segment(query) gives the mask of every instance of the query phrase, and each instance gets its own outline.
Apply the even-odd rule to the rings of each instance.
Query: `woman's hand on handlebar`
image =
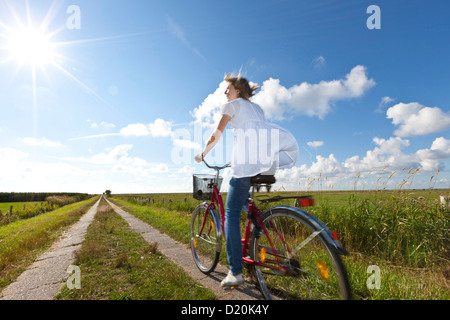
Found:
[[[198,154],[194,156],[194,160],[198,163],[202,162],[203,160],[203,154]]]

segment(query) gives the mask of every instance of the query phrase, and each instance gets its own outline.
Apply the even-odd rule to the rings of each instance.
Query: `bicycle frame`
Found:
[[[242,239],[243,245],[243,261],[249,264],[281,271],[283,271],[287,268],[281,267],[276,267],[252,260],[247,258],[248,254],[248,249],[251,229],[252,225],[255,227],[260,227],[266,236],[269,242],[271,249],[271,251],[275,257],[278,265],[281,265],[277,250],[274,247],[271,239],[266,228],[262,222],[260,218],[261,211],[256,205],[252,198],[249,201],[247,224],[245,233],[245,237],[246,238]],[[271,225],[276,231],[284,243],[284,240],[281,234],[272,223]],[[285,247],[289,252],[291,252],[285,243]],[[265,260],[267,261],[274,262],[271,260]]]
[[[282,266],[277,250],[274,247],[267,230],[260,219],[262,212],[257,206],[252,198],[249,199],[248,209],[247,224],[245,234],[245,238],[241,239],[243,246],[242,258],[244,262],[249,264],[281,271],[285,271],[288,269]],[[271,253],[275,256],[276,262],[280,267],[277,267],[260,262],[255,261],[248,258],[248,251],[250,236],[252,225],[257,228],[260,227],[269,240]],[[216,206],[220,215],[220,225],[224,239],[226,242],[225,233],[225,214],[222,196],[221,195],[217,187],[217,182],[219,179],[219,174],[220,170],[228,166],[222,167],[211,167],[204,161],[209,168],[216,170],[216,178],[212,194],[211,203],[206,207],[206,212],[214,209],[217,213]],[[288,248],[281,234],[275,226],[271,225],[277,233],[280,238],[283,242],[288,253],[292,255],[290,248]],[[206,222],[206,215],[205,215],[199,235],[202,235]],[[265,260],[269,262],[276,263],[272,260]]]

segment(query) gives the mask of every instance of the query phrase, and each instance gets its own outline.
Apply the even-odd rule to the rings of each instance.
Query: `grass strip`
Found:
[[[65,206],[54,211],[28,219],[22,220],[18,220],[10,224],[0,227],[0,289],[2,289],[11,283],[42,253],[49,248],[54,241],[59,238],[63,231],[71,225],[79,220],[98,199],[96,198]]]
[[[215,299],[215,295],[188,276],[181,268],[162,255],[157,249],[157,243],[150,244],[139,234],[131,230],[129,226],[103,199],[94,220],[89,227],[84,241],[74,264],[80,268],[81,279],[81,289],[69,289],[66,285],[57,298],[63,300],[210,300]]]

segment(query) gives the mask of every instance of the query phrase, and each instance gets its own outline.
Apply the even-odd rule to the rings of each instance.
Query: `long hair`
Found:
[[[250,86],[248,80],[238,75],[227,74],[224,79],[226,81],[234,86],[239,92],[239,97],[243,99],[248,100],[253,96],[254,96],[254,92],[260,87],[256,84]]]

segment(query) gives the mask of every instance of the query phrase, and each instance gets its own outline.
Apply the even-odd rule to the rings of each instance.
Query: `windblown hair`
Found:
[[[243,99],[248,100],[253,96],[254,96],[254,92],[260,87],[256,84],[250,86],[248,80],[240,76],[241,75],[236,76],[231,74],[227,74],[224,79],[226,81],[234,86],[239,92],[239,96]]]

